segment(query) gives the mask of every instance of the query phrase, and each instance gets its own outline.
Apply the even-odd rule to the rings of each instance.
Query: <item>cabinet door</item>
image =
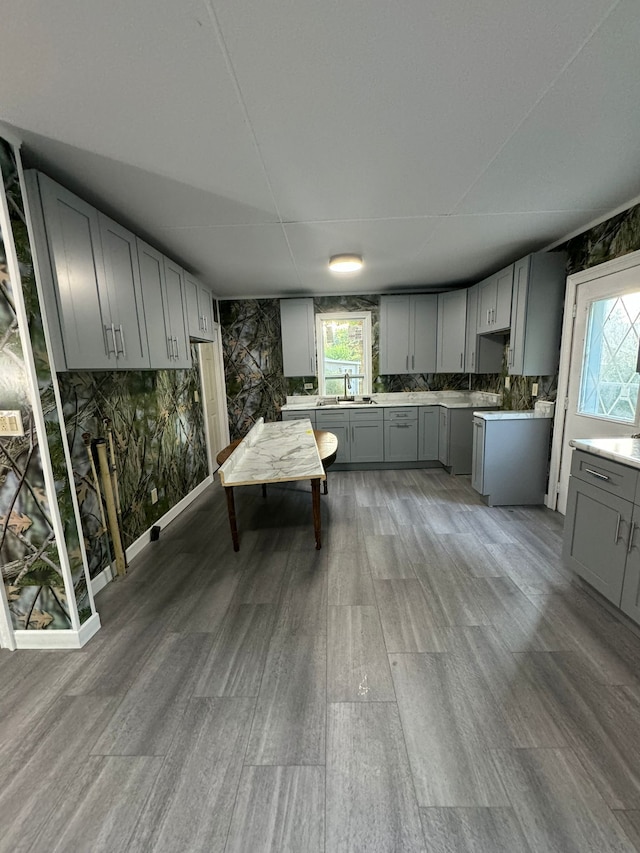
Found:
[[[40,174],[39,179],[43,212],[57,297],[66,365],[67,369],[92,370],[116,367],[116,348],[111,325],[111,316],[103,260],[98,213],[95,209],[45,176]]]
[[[342,464],[351,462],[351,443],[350,439],[351,435],[348,419],[340,418],[333,422],[326,419],[316,426],[320,429],[325,430],[334,434],[338,441],[338,447],[335,463]]]
[[[380,301],[379,367],[381,375],[396,374],[405,374],[410,372],[409,341],[410,327],[409,319],[411,299],[407,294],[396,296],[381,296]]]
[[[443,407],[439,407],[440,411],[439,422],[438,447],[438,461],[444,465],[449,465],[449,411]]]
[[[478,295],[479,286],[477,285],[467,289],[467,310],[466,325],[465,348],[465,372],[474,374],[478,372],[476,362],[477,356]]]
[[[621,601],[621,609],[640,624],[640,534],[638,530],[640,526],[640,506],[634,506],[631,529],[627,546],[627,556]]]
[[[204,328],[203,331],[203,336],[206,341],[214,341],[214,332],[215,326],[213,314],[213,295],[210,289],[205,285],[198,283],[199,295],[198,304],[201,315]]]
[[[350,424],[351,436],[351,463],[383,462],[384,457],[384,442],[383,421],[363,421]]]
[[[437,295],[421,294],[411,297],[410,304],[410,353],[409,373],[432,373],[436,371],[437,351]]]
[[[632,503],[572,476],[569,481],[569,488],[563,540],[563,557],[567,564],[615,605],[620,606],[629,530],[632,514]]]
[[[497,298],[497,277],[494,275],[479,283],[478,288],[477,330],[478,334],[491,332],[493,327],[493,316],[495,311]]]
[[[484,457],[485,435],[485,424],[482,419],[474,417],[473,422],[472,472],[472,487],[481,494],[484,494]]]
[[[169,317],[169,309],[166,304],[167,298],[163,257],[161,253],[138,239],[137,244],[141,283],[146,323],[150,362],[151,369],[175,368],[175,348],[172,338]]]
[[[417,441],[418,437],[418,420],[403,422],[388,421],[384,422],[384,462],[390,462],[416,461],[418,453]]]
[[[111,310],[111,333],[115,344],[118,367],[132,369],[149,368],[150,365],[137,250],[135,236],[126,229],[102,214],[98,214],[109,302]]]
[[[184,270],[165,256],[164,261],[166,292],[166,305],[169,317],[170,333],[173,343],[175,355],[172,366],[176,368],[186,368],[191,366],[191,350],[185,324],[183,295],[184,287]]]
[[[281,334],[283,357],[283,374],[288,377],[299,376],[316,376],[315,336],[313,298],[302,298],[300,299],[280,299],[281,327]]]
[[[418,446],[419,452],[418,459],[421,461],[437,460],[439,455],[439,435],[440,407],[436,406],[430,406],[428,407],[421,407],[419,411],[419,429]]]
[[[526,323],[528,285],[530,264],[529,257],[514,264],[514,277],[513,284],[510,339],[507,357],[507,367],[510,375],[522,375],[524,358],[525,323]]]
[[[438,295],[438,372],[451,373],[457,373],[464,372],[464,355],[466,343],[466,290],[459,290]]]
[[[193,277],[185,273],[184,280],[185,312],[189,337],[198,340],[204,340],[204,326],[203,317],[200,305],[200,285]]]
[[[511,321],[511,311],[514,265],[512,264],[496,275],[496,303],[493,317],[492,330],[497,331],[505,330],[509,329]]]
[[[309,419],[315,429],[316,424],[316,414],[315,410],[289,410],[281,413],[281,419],[284,421],[298,420]],[[324,425],[318,428],[325,429]]]

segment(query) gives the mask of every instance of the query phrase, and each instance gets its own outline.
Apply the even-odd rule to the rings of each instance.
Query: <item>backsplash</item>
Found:
[[[58,376],[80,507],[91,578],[96,576],[111,560],[109,539],[101,529],[100,511],[86,447],[81,435],[87,431],[93,437],[105,436],[104,418],[110,419],[114,438],[123,521],[123,546],[127,547],[207,476],[208,468],[202,405],[194,402],[200,391],[200,381],[197,345],[192,345],[193,367],[183,370],[62,373]],[[158,491],[158,502],[151,505],[150,492],[155,487]]]

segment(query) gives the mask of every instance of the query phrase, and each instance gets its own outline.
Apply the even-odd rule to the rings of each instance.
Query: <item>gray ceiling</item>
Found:
[[[197,272],[223,297],[318,293],[364,293],[461,284],[477,279],[531,250],[543,247],[640,195],[640,4],[635,0],[492,0],[489,4],[463,0],[260,0],[64,0],[3,0],[0,63],[0,119],[20,129],[27,161],[57,177]],[[330,254],[362,252],[366,267],[360,275],[337,278],[326,269]]]

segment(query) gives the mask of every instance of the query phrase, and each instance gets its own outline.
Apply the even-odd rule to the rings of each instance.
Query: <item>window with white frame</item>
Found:
[[[320,396],[341,396],[345,394],[352,396],[371,393],[372,382],[371,333],[371,312],[359,312],[316,314],[316,335],[318,354],[318,388]]]

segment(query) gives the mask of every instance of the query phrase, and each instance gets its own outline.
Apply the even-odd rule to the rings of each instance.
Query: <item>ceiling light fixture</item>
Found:
[[[329,269],[335,273],[343,273],[356,272],[362,269],[363,265],[363,260],[360,255],[352,254],[333,255],[329,262]]]

